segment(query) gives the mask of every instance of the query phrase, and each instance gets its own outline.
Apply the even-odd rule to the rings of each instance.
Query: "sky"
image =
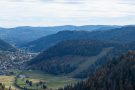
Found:
[[[132,25],[130,24],[134,25],[135,23],[135,0],[0,0],[0,27],[7,27],[26,26],[50,26],[69,25]]]

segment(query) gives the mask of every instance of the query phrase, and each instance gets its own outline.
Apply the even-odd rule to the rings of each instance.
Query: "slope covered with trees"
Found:
[[[116,28],[122,27],[121,26],[101,25],[92,25],[78,26],[66,25],[64,26],[60,26],[44,27],[33,27],[25,26],[21,27],[9,28],[0,28],[0,38],[1,38],[6,41],[10,42],[10,43],[15,45],[20,46],[29,42],[35,40],[44,36],[56,33],[59,31],[68,30],[85,30],[89,31],[98,30],[106,30]]]
[[[6,42],[0,39],[0,50],[7,51],[15,51],[16,49],[12,46]]]
[[[78,77],[87,77],[87,76],[90,71],[89,69],[93,70],[93,71],[98,67],[103,64],[107,62],[106,60],[112,55],[115,54],[119,53],[123,51],[124,46],[120,44],[110,42],[106,42],[93,40],[67,40],[69,41],[64,41],[59,43],[52,47],[46,50],[40,54],[35,58],[30,61],[29,64],[30,68],[34,69],[39,70],[53,74],[67,74]],[[96,64],[98,65],[95,65]]]
[[[71,85],[67,86],[63,89],[58,89],[61,90],[135,90],[135,52],[131,51],[129,52],[128,53],[121,56],[117,58],[114,58],[113,61],[109,62],[108,64],[103,66],[101,69],[97,70],[97,71],[92,77],[91,76],[88,80],[80,82],[74,85]]]
[[[107,41],[111,41],[124,44],[125,43],[129,43],[134,41],[135,35],[134,36],[135,32],[135,26],[125,26],[125,27],[109,30],[93,31],[94,32],[82,31],[62,31],[55,34],[43,37],[34,41],[30,42],[27,44],[21,47],[23,47],[27,48],[31,51],[39,52],[44,50],[52,46],[57,44],[59,42],[67,40],[83,39],[99,40]]]

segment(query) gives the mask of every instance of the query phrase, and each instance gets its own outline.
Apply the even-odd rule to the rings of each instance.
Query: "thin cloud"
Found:
[[[86,1],[84,0],[0,0],[2,1],[15,2],[45,2],[58,3],[70,3],[68,4],[72,3],[70,4],[82,3]]]
[[[126,4],[131,5],[135,5],[135,1],[133,0],[121,0],[121,4]]]
[[[135,5],[132,4],[135,3],[135,1],[131,0],[133,1],[119,0],[1,0],[0,3],[0,26],[10,26],[29,25],[33,26],[38,25],[42,26],[49,25],[53,25],[72,24],[80,25],[85,24],[118,24],[121,20],[121,24],[133,24],[135,21],[135,17],[134,19],[135,13],[135,9],[134,11]],[[116,20],[116,22],[114,21],[112,20]],[[127,4],[122,4],[125,3]]]

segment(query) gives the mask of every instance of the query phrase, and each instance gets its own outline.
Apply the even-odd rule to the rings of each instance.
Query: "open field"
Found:
[[[12,89],[16,90],[15,89],[19,90],[14,86],[14,79],[15,81],[14,76],[0,76],[0,82],[4,84],[6,87],[7,88],[9,88],[10,85],[12,88]]]
[[[28,78],[26,79],[22,79],[18,78],[17,81],[17,83],[16,83],[20,88],[24,88],[25,87],[29,90],[36,90],[37,88],[36,83],[38,83],[38,79],[37,81],[33,79]],[[28,80],[32,81],[32,86],[29,86],[27,83],[26,85],[26,80]],[[43,90],[42,89],[38,87],[39,90]]]
[[[64,75],[60,76],[52,75],[43,73],[39,71],[26,71],[12,70],[8,70],[13,72],[15,73],[14,76],[0,76],[0,82],[4,83],[6,86],[7,87],[12,86],[13,89],[20,90],[16,88],[15,88],[14,84],[15,78],[18,74],[20,74],[29,76],[29,78],[23,78],[25,79],[18,78],[17,81],[17,85],[19,85],[19,87],[28,87],[29,90],[30,89],[34,89],[38,87],[35,85],[41,81],[46,82],[47,87],[49,88],[56,89],[62,87],[64,87],[66,85],[77,82],[79,80],[71,78],[67,76],[62,76]],[[25,82],[27,79],[33,82],[33,86],[31,87],[29,87],[28,86]]]
[[[65,85],[77,82],[78,80],[71,78],[70,78],[66,76],[56,76],[48,74],[43,73],[38,71],[23,71],[23,74],[27,74],[26,75],[30,76],[30,80],[31,80],[35,83],[41,81],[43,81],[47,83],[48,88],[56,89],[57,88],[64,87]]]

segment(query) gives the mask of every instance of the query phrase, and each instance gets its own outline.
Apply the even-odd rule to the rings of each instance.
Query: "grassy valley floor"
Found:
[[[7,89],[8,88],[11,86],[13,90],[17,89],[18,90],[18,88],[16,88],[14,84],[15,78],[14,76],[7,76],[4,75],[0,76],[0,83],[3,83]]]
[[[79,80],[71,78],[67,76],[56,76],[48,74],[43,73],[39,71],[24,71],[14,70],[10,70],[10,72],[14,72],[16,74],[9,76],[0,76],[0,82],[4,84],[6,84],[4,85],[8,88],[10,86],[11,86],[13,90],[19,90],[15,85],[15,78],[17,79],[16,82],[17,80],[16,85],[19,86],[21,88],[27,87],[29,90],[37,90],[37,83],[39,83],[41,81],[45,82],[47,86],[48,89],[56,89],[62,87],[64,87],[66,85],[77,82]],[[26,75],[29,77],[27,78],[16,78],[17,75]],[[26,80],[32,81],[33,84],[30,88],[30,86],[26,84]]]

